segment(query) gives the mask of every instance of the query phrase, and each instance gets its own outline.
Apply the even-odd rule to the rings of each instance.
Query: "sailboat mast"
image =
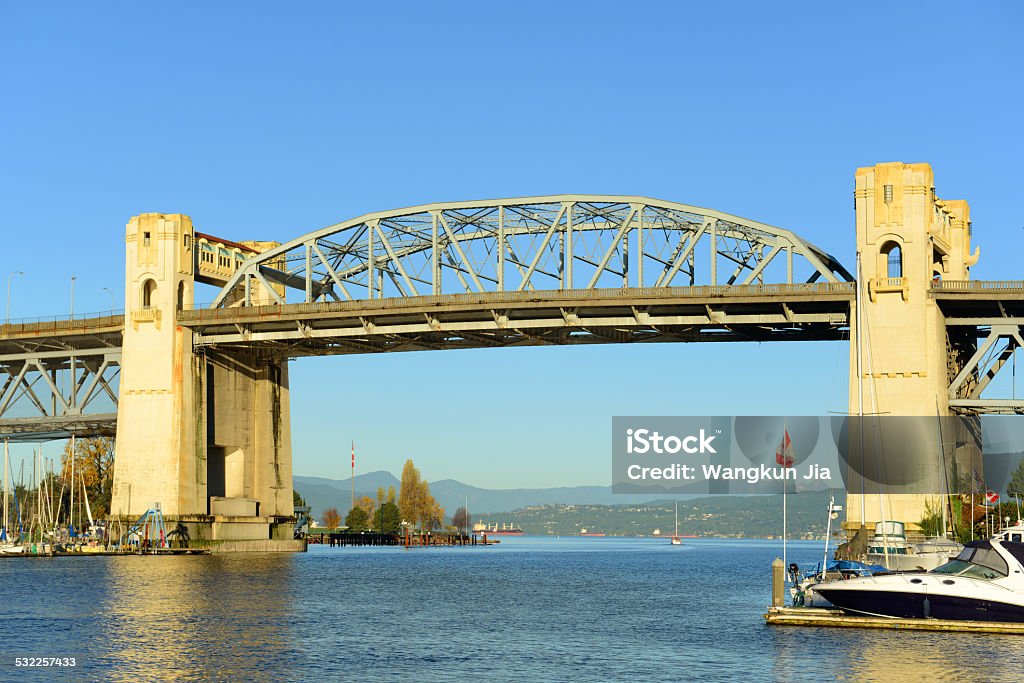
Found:
[[[944,440],[942,429],[942,423],[938,399],[936,396],[936,410],[941,464],[945,489],[944,501],[941,506],[941,537],[947,538],[947,513],[949,513],[950,526],[952,527],[955,535],[955,524],[951,510],[948,509],[951,503],[951,493],[949,482],[949,476],[946,463]]]
[[[823,581],[827,571],[827,562],[829,541],[831,532],[831,526],[832,516],[834,509],[835,496],[830,496],[830,500],[828,508],[826,535],[821,574]]]
[[[863,439],[864,435],[863,430],[864,403],[863,390],[863,335],[862,294],[863,282],[861,268],[861,253],[858,247],[856,259],[857,281],[855,302],[856,310],[856,361],[858,404],[858,418],[860,433],[859,443],[860,449],[862,475],[860,476],[861,488],[860,502],[861,520],[861,528],[866,526],[866,498],[864,488],[864,465],[863,458],[864,448]]]
[[[70,468],[70,477],[71,481],[70,492],[70,499],[69,512],[70,520],[69,525],[73,531],[74,527],[74,506],[75,498],[74,494],[75,490],[74,482],[75,474],[75,452],[76,442],[75,435],[72,433],[71,440],[71,446],[70,457],[71,461]]]
[[[80,473],[81,482],[83,491],[82,496],[84,502],[85,510],[89,524],[89,532],[94,525],[94,521],[91,512],[91,508],[88,500],[86,486],[84,478],[84,474]]]
[[[5,535],[8,527],[8,515],[9,495],[8,491],[9,483],[9,444],[7,439],[4,440],[4,463],[3,467],[4,471],[3,478],[3,531]]]

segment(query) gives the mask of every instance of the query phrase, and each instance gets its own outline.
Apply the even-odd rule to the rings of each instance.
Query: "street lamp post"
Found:
[[[7,293],[6,312],[6,324],[10,325],[10,312],[11,290],[12,280],[15,275],[24,275],[24,272],[20,271],[14,271],[9,274]]]
[[[75,285],[75,281],[77,277],[73,275],[71,278],[70,304],[70,314],[73,319],[74,313],[74,299]]]
[[[112,291],[108,288],[104,287],[102,291],[106,291],[110,295],[111,301],[111,310],[112,314],[116,309],[116,299]]]

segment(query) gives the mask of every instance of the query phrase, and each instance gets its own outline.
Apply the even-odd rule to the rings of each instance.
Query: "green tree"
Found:
[[[937,537],[941,535],[943,523],[942,511],[940,502],[932,499],[925,499],[925,513],[919,523],[921,529],[921,533],[926,537]]]
[[[293,489],[293,505],[296,507],[303,507],[307,504],[304,498],[300,495],[298,491]]]
[[[345,522],[350,531],[363,531],[367,530],[369,521],[369,516],[365,509],[357,505],[351,509],[346,517]]]
[[[401,522],[401,515],[398,506],[393,502],[385,502],[379,509],[380,522],[379,525],[382,533],[395,533],[400,530]]]
[[[1008,496],[1018,499],[1024,498],[1024,460],[1023,458],[1014,472],[1007,487],[1006,492]]]

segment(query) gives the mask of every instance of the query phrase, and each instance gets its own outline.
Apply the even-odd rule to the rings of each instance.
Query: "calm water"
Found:
[[[769,598],[769,566],[782,549],[773,542],[688,540],[681,550],[661,539],[511,538],[497,547],[411,550],[312,547],[307,554],[186,557],[115,557],[0,561],[5,613],[2,623],[2,680],[457,681],[901,680],[1020,680],[1024,638],[1003,636],[765,627],[761,615]],[[13,656],[77,656],[80,665],[73,671],[13,669]],[[820,559],[821,544],[790,543],[790,560],[809,565]]]

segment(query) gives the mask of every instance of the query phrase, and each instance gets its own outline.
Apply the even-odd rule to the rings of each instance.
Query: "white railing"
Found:
[[[977,280],[938,280],[932,282],[932,291],[958,292],[999,291],[1024,291],[1024,280],[999,281]]]

